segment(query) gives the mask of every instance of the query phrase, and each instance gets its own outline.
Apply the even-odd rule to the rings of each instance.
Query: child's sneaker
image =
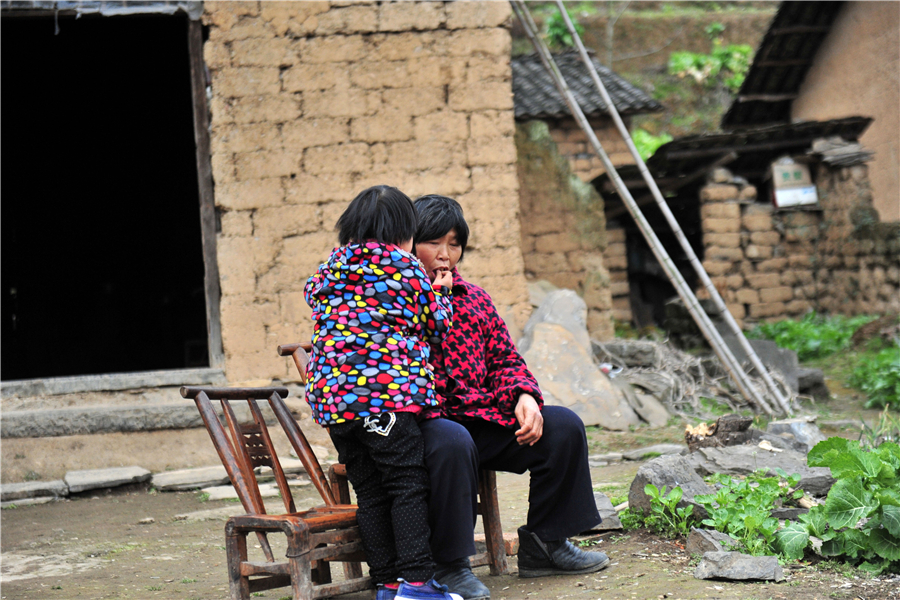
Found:
[[[413,585],[408,582],[402,581],[396,595],[395,600],[464,600],[459,594],[450,593],[447,586],[439,584],[433,579],[421,585]]]
[[[397,588],[389,588],[384,585],[380,584],[376,586],[376,595],[375,600],[395,600],[398,590]]]

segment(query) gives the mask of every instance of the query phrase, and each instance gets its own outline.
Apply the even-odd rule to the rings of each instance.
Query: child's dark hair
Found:
[[[455,228],[457,240],[462,249],[460,260],[464,255],[469,234],[469,229],[465,219],[461,205],[454,199],[444,196],[432,194],[419,197],[413,202],[418,216],[418,226],[414,240],[417,243],[441,238]]]
[[[339,232],[339,243],[343,246],[353,242],[361,242],[365,240],[374,240],[380,243],[399,245],[414,237],[417,226],[417,215],[410,198],[397,188],[385,185],[378,185],[366,189],[358,194],[338,220],[336,228]]]

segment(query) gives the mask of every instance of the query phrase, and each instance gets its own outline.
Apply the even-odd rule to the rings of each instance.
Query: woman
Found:
[[[578,416],[564,407],[544,406],[540,389],[514,345],[505,326],[487,292],[463,279],[455,267],[464,255],[469,231],[460,206],[454,199],[430,194],[414,201],[419,222],[415,239],[415,252],[432,280],[444,271],[452,272],[454,324],[441,345],[431,346],[436,388],[443,418],[426,420],[421,423],[431,487],[429,502],[432,553],[439,566],[435,579],[466,600],[489,599],[489,590],[472,574],[467,557],[475,553],[473,534],[477,507],[477,469],[481,468],[518,473],[531,472],[527,524],[519,528],[518,568],[520,577],[589,573],[605,568],[610,562],[604,553],[581,551],[566,539],[595,526],[601,521],[595,504],[589,470],[584,425]]]

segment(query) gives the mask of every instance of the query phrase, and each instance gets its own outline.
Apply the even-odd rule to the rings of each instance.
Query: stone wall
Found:
[[[705,253],[703,265],[735,318],[746,326],[756,321],[796,318],[811,310],[845,314],[882,313],[900,310],[900,225],[880,223],[874,208],[865,165],[834,169],[819,165],[816,178],[821,210],[775,210],[771,204],[757,201],[755,186],[729,183],[712,183],[701,189],[700,194]]]
[[[571,171],[585,182],[590,182],[606,171],[600,159],[595,153],[584,132],[574,119],[570,118],[546,120],[552,140],[557,144],[559,153],[568,160]],[[614,165],[634,164],[633,158],[628,150],[627,146],[609,117],[588,119],[590,124],[601,145]],[[625,124],[630,130],[630,118],[624,117]]]
[[[222,219],[217,245],[222,294],[221,315],[227,379],[232,383],[295,379],[292,365],[274,355],[277,344],[310,337],[310,311],[301,294],[305,281],[336,243],[334,224],[351,199],[366,186],[383,183],[397,186],[411,196],[435,192],[456,197],[464,207],[471,228],[470,247],[460,271],[487,289],[508,321],[521,327],[530,312],[520,242],[510,58],[509,5],[504,2],[265,2],[205,2],[204,22],[210,27],[204,53],[211,78],[211,142],[216,205]]]
[[[574,290],[583,297],[588,309],[587,323],[590,336],[600,339],[613,338],[611,315],[612,302],[609,290],[609,277],[603,262],[603,250],[605,246],[605,222],[602,199],[593,187],[571,172],[567,158],[560,153],[546,122],[531,121],[517,125],[516,144],[519,157],[518,168],[521,204],[521,242],[526,276],[531,280],[546,280],[558,287]]]
[[[630,287],[628,279],[628,264],[626,242],[626,230],[620,226],[606,230],[607,244],[603,258],[609,274],[612,312],[613,319],[629,323],[633,317],[630,300]]]

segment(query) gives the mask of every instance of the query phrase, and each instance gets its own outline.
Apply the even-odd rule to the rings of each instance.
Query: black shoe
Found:
[[[439,563],[434,578],[438,583],[447,586],[450,592],[462,596],[463,600],[490,600],[490,590],[473,574],[467,557],[448,563]]]
[[[537,535],[522,528],[518,528],[519,539],[518,562],[519,576],[525,578],[537,577],[562,574],[582,574],[595,572],[606,568],[610,561],[606,554],[601,552],[586,552],[576,547],[567,540],[560,542],[542,542]]]

